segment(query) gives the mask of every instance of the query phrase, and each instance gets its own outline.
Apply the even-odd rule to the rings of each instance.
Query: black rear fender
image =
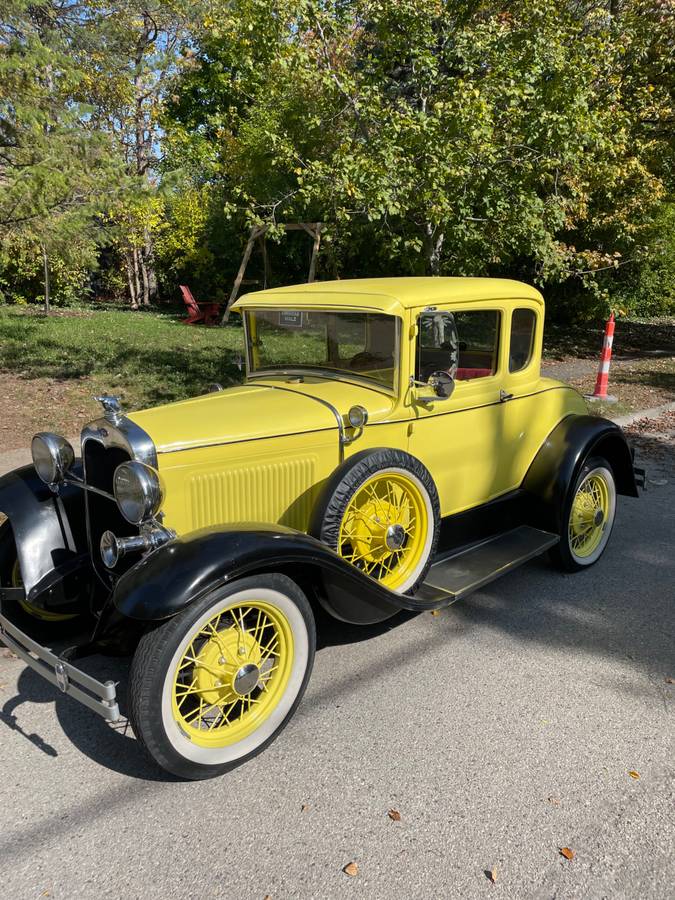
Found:
[[[308,592],[316,595],[324,607],[335,617],[354,624],[368,624],[383,621],[402,609],[420,610],[430,608],[424,601],[395,594],[355,568],[322,543],[309,535],[276,525],[253,524],[226,526],[202,530],[179,538],[147,555],[118,580],[112,599],[115,609],[125,618],[150,622],[162,621],[175,615],[191,603],[223,584],[254,573],[279,572],[286,574]]]
[[[633,465],[632,451],[621,428],[609,420],[597,416],[581,415],[570,415],[561,421],[549,435],[537,454],[527,473],[522,486],[531,499],[533,524],[543,528],[558,531],[561,527],[561,512],[569,490],[575,482],[586,459],[592,456],[602,457],[608,461],[614,474],[618,493],[627,496],[638,497],[638,492]]]
[[[45,591],[53,590],[65,577],[81,569],[90,569],[90,560],[86,537],[84,494],[78,487],[63,486],[56,495],[38,477],[33,466],[27,466],[0,476],[0,512],[9,519],[27,600],[34,603]],[[78,462],[74,470],[77,475],[82,473]],[[9,527],[6,522],[0,529]]]

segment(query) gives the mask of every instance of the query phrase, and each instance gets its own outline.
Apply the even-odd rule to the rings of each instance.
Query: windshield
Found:
[[[398,347],[399,321],[396,317],[377,313],[276,309],[259,309],[246,311],[249,369],[250,374],[277,371],[320,370],[320,374],[333,374],[367,379],[375,382],[393,392],[396,388],[396,366]]]

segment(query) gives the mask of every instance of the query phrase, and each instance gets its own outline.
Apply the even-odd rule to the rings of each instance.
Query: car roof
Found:
[[[400,314],[403,309],[424,307],[436,303],[463,304],[474,301],[510,299],[530,299],[543,305],[543,297],[535,288],[522,282],[509,279],[462,277],[393,277],[326,281],[275,288],[247,294],[235,301],[233,309],[264,307],[342,307],[346,309],[367,308],[376,311]]]

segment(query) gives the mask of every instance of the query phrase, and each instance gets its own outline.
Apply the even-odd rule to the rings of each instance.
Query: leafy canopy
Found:
[[[668,17],[668,3],[633,0],[611,4],[517,0],[510,4],[405,0],[357,0],[353,2],[304,0],[212,2],[198,34],[198,55],[175,89],[167,121],[170,156],[209,182],[225,184],[231,213],[242,213],[251,221],[325,220],[337,260],[356,271],[481,273],[507,269],[541,281],[561,281],[576,273],[582,280],[606,268],[613,269],[638,256],[651,213],[667,192],[664,166],[673,103],[665,61],[672,49],[673,24]],[[352,247],[359,248],[360,260],[349,258]]]

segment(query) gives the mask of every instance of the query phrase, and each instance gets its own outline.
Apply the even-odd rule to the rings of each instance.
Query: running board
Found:
[[[463,598],[541,554],[558,543],[560,536],[528,526],[520,526],[436,561],[431,567],[423,584],[415,594],[415,598],[431,605],[435,602],[440,606],[448,605]]]

